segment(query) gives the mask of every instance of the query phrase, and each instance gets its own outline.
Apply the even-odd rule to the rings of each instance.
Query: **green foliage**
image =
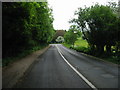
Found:
[[[103,59],[104,60],[109,62],[111,62],[116,64],[120,64],[120,55],[118,57],[116,55],[108,55],[107,53],[101,54],[101,55],[95,55],[95,54],[93,55],[92,50],[89,47],[79,46],[78,47],[71,47],[71,44],[66,44],[66,43],[63,43],[64,46],[71,49],[73,49],[79,52],[82,52],[82,53],[89,54],[89,55],[92,55],[96,57]],[[96,54],[97,54],[97,53]]]
[[[72,47],[71,46],[71,44],[63,43],[64,46],[68,48]]]
[[[76,18],[70,21],[72,23],[74,23],[75,22],[82,32],[82,37],[87,41],[89,46],[87,47],[82,46],[81,42],[76,41],[77,43],[76,47],[71,47],[74,49],[81,52],[96,56],[104,59],[111,62],[116,63],[120,62],[119,56],[120,56],[120,38],[119,40],[120,36],[120,19],[118,13],[118,8],[114,3],[104,6],[105,5],[100,5],[96,4],[96,5],[90,7],[80,8],[74,14],[78,16],[77,20]],[[112,50],[114,45],[114,53]]]
[[[7,2],[3,2],[2,5],[2,18],[3,38],[2,36],[3,42],[3,58],[12,57],[12,56],[14,57],[19,54],[24,52],[26,50],[32,49],[30,48],[36,47],[40,45],[43,45],[50,42],[51,41],[54,34],[53,22],[52,9],[49,8],[47,2],[28,2],[30,3],[24,2],[11,2],[13,3]]]
[[[2,65],[3,67],[9,65],[7,64],[13,63],[13,62],[22,58],[30,54],[35,51],[39,50],[46,47],[48,45],[45,44],[43,45],[39,45],[32,48],[28,50],[23,50],[23,52],[18,55],[17,55],[13,57],[14,56],[3,58],[2,61]]]
[[[63,44],[65,47],[73,49],[79,52],[81,52],[87,54],[92,55],[96,57],[98,57],[102,59],[116,64],[120,64],[120,53],[117,53],[117,56],[116,53],[113,53],[110,55],[106,52],[100,55],[97,54],[99,53],[94,52],[94,54],[90,47],[86,41],[87,40],[83,40],[81,37],[79,38],[75,41],[75,47],[71,47],[73,46],[71,44],[63,43]],[[115,49],[115,47],[112,47],[112,49]]]
[[[70,47],[73,49],[79,52],[87,53],[88,54],[92,54],[91,51],[91,50],[86,40],[83,40],[80,36],[75,42],[75,44],[74,42],[75,47]]]
[[[114,46],[116,42],[117,42],[119,41],[115,38],[118,38],[117,32],[118,33],[120,29],[118,29],[119,27],[119,23],[120,19],[118,19],[117,14],[113,12],[113,7],[112,10],[110,6],[106,6],[95,4],[97,5],[93,6],[87,8],[87,7],[83,9],[84,8],[79,8],[77,12],[74,13],[79,16],[77,17],[79,18],[71,20],[71,22],[73,22],[77,23],[78,27],[81,28],[81,29],[84,39],[86,39],[89,44],[94,51],[95,48],[97,52],[101,54],[102,53],[104,52],[104,47],[106,44],[106,49],[109,53],[111,50],[111,46]]]
[[[76,39],[78,40],[75,41],[75,46],[78,47],[86,47],[87,49],[88,45],[88,44],[86,40],[84,40],[80,37]]]
[[[84,47],[75,47],[72,49],[74,49],[80,52],[86,52],[84,51],[88,48]]]
[[[64,36],[65,42],[68,44],[72,44],[74,47],[74,42],[75,42],[80,34],[80,33],[75,25],[72,25],[69,30],[69,31],[66,32]]]

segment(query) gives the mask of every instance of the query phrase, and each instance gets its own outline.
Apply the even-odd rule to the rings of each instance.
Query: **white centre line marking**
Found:
[[[79,75],[89,86],[95,90],[99,90],[88,80],[77,70],[72,66],[62,54],[61,51],[57,46],[56,44],[56,46],[57,48],[59,53],[66,63]]]

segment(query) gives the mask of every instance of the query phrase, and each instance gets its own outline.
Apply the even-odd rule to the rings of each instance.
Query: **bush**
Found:
[[[77,51],[82,52],[88,51],[87,50],[87,48],[85,47],[73,47],[71,48]]]

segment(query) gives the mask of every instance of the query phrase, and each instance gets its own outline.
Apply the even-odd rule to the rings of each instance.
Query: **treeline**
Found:
[[[3,50],[2,48],[3,54],[2,52],[3,58],[8,57],[14,56],[18,55],[18,54],[23,52],[24,50],[28,50],[33,48],[34,47],[38,46],[42,46],[49,43],[51,41],[54,34],[53,22],[52,9],[49,8],[47,2],[11,2],[6,2],[2,3],[2,39],[2,44]]]
[[[82,37],[87,41],[90,47],[90,53],[94,55],[96,54],[100,55],[105,53],[103,52],[107,52],[109,54],[111,53],[113,49],[112,46],[114,46],[114,50],[116,53],[118,55],[120,51],[120,17],[118,13],[119,11],[119,6],[118,6],[114,3],[108,3],[110,4],[105,6],[103,5],[96,4],[90,7],[80,8],[75,12],[75,16],[76,15],[79,17],[69,21],[72,23],[76,23],[78,28],[80,29],[82,33]]]

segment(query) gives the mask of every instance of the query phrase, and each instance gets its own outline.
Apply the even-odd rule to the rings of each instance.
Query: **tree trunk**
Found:
[[[103,54],[104,50],[104,46],[100,46],[100,54]]]
[[[98,54],[102,54],[104,51],[104,46],[97,46],[96,45]]]
[[[95,45],[90,45],[92,51],[95,51]]]
[[[74,42],[73,44],[73,49],[74,47]]]
[[[91,54],[95,55],[96,51],[95,51],[95,45],[92,44],[89,44],[90,47],[90,50],[92,50],[90,51]],[[92,52],[91,51],[92,51]]]
[[[110,45],[106,45],[106,49],[107,53],[111,53],[111,46]]]

